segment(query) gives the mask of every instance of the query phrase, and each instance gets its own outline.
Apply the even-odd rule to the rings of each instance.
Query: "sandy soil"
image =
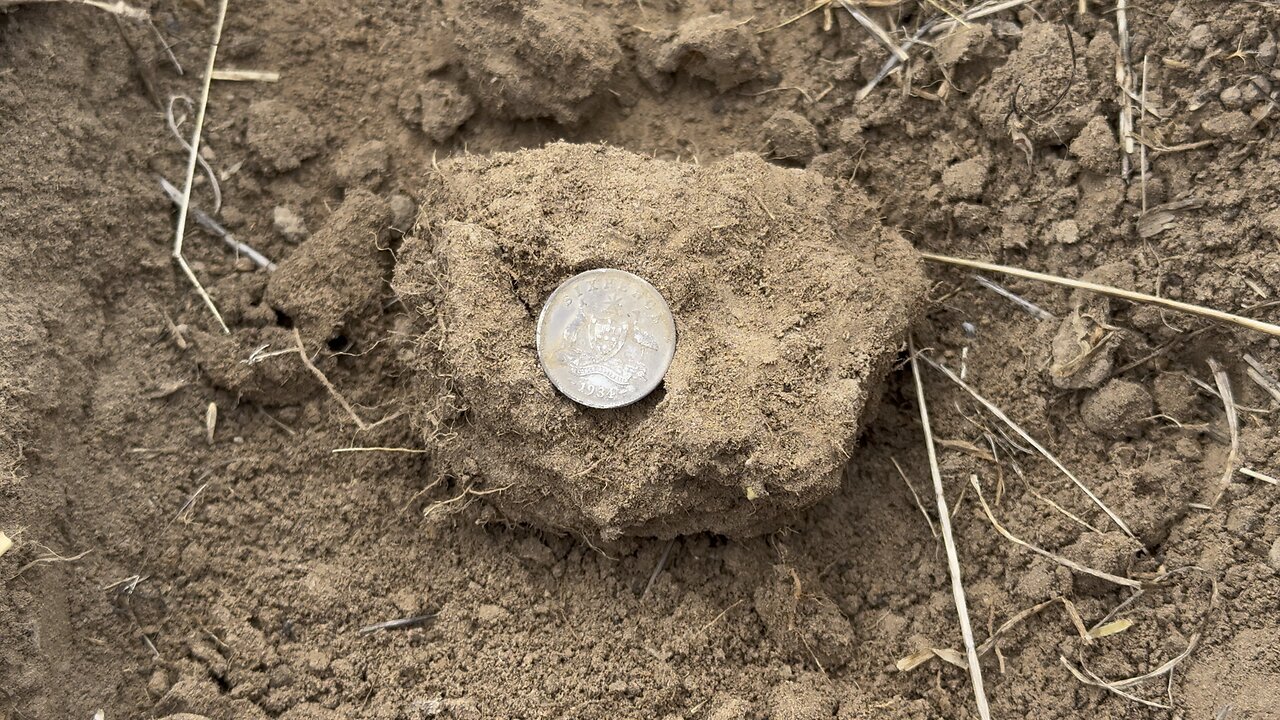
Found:
[[[148,30],[91,8],[44,3],[0,10],[0,515],[0,662],[0,718],[201,716],[207,718],[976,718],[968,673],[945,660],[961,646],[943,550],[894,463],[934,511],[911,374],[894,365],[834,493],[810,508],[790,507],[782,530],[738,540],[707,533],[599,541],[518,522],[446,462],[423,425],[420,338],[433,326],[392,287],[398,264],[431,238],[413,223],[450,157],[536,148],[555,140],[605,144],[704,171],[740,152],[857,190],[859,211],[921,250],[978,258],[1117,285],[1277,322],[1280,249],[1278,10],[1269,3],[1165,0],[1128,4],[1128,44],[1141,99],[1125,103],[1116,85],[1117,12],[1095,2],[1032,2],[951,33],[859,100],[858,93],[889,55],[846,12],[814,13],[778,29],[804,2],[536,3],[532,1],[232,3],[219,66],[280,71],[280,82],[215,82],[204,140],[224,198],[219,221],[281,267],[271,274],[199,229],[189,233],[187,253],[234,333],[225,335],[170,259],[174,213],[156,178],[180,183],[186,153],[164,125],[163,101],[197,92],[213,15],[198,2],[156,2],[149,10],[187,73],[177,76]],[[1001,632],[981,663],[996,718],[1280,718],[1280,507],[1275,486],[1239,473],[1221,490],[1230,451],[1226,414],[1209,363],[1221,362],[1240,410],[1239,466],[1280,476],[1279,400],[1250,378],[1244,356],[1280,375],[1280,342],[1260,334],[1015,280],[1006,285],[1053,316],[1031,315],[963,273],[931,265],[928,305],[913,324],[917,340],[1050,449],[1133,530],[1133,541],[1073,484],[937,371],[924,375],[978,641],[1033,607],[1041,610]],[[1088,567],[1149,585],[1135,600],[1131,588],[1070,570],[1004,539],[987,520],[970,477],[1010,533]],[[935,3],[904,2],[871,12],[899,41],[941,12]],[[1114,681],[1163,669],[1175,669],[1114,693],[1082,681],[1067,666]],[[1120,119],[1128,103],[1141,142],[1122,164]],[[297,342],[353,408],[349,414],[298,358]],[[1082,640],[1066,608],[1090,626],[1122,617],[1105,638]],[[531,272],[521,289],[535,304],[549,281]],[[894,663],[933,648],[943,652],[903,672]],[[355,445],[426,451],[333,453]],[[509,457],[495,440],[478,468]],[[212,211],[214,195],[202,180],[194,201]]]

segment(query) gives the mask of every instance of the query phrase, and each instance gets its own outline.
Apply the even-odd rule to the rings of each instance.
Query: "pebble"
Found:
[[[510,613],[504,608],[500,606],[492,604],[483,604],[477,610],[476,615],[476,619],[481,625],[488,626],[496,625],[506,619]]]
[[[419,126],[426,136],[434,142],[441,143],[449,139],[476,111],[476,102],[461,90],[457,84],[443,80],[429,80],[420,85],[409,87],[398,97],[397,108],[402,118],[409,124]]]
[[[772,149],[772,156],[781,159],[791,160],[803,163],[808,161],[821,149],[817,130],[807,118],[796,112],[788,110],[780,110],[772,115],[764,124],[764,133],[766,141]]]
[[[1077,243],[1080,239],[1080,229],[1076,220],[1072,219],[1066,219],[1055,224],[1053,228],[1053,238],[1058,244],[1073,245]]]
[[[285,239],[291,242],[300,242],[308,238],[310,234],[300,216],[291,209],[284,206],[278,206],[273,209],[273,225],[276,231],[282,235]]]
[[[391,229],[406,235],[412,227],[417,209],[416,203],[408,196],[403,194],[396,194],[389,199],[392,215]]]
[[[1244,94],[1240,86],[1230,86],[1222,91],[1218,97],[1226,109],[1235,110],[1241,109],[1244,105]]]
[[[951,166],[942,172],[941,180],[945,195],[949,200],[976,200],[980,198],[986,184],[989,161],[984,157],[974,157]]]
[[[1202,122],[1201,127],[1209,136],[1227,138],[1236,141],[1240,141],[1247,138],[1253,126],[1253,122],[1251,118],[1240,110],[1232,110],[1212,117]]]
[[[1267,557],[1267,564],[1275,571],[1280,572],[1280,537],[1278,537],[1272,544]]]
[[[1213,45],[1215,39],[1212,31],[1209,25],[1205,24],[1200,24],[1193,27],[1188,35],[1187,46],[1194,50],[1203,51]]]
[[[389,166],[389,151],[386,143],[378,139],[345,147],[334,161],[335,176],[343,187],[357,187],[369,189],[375,189],[383,182]]]

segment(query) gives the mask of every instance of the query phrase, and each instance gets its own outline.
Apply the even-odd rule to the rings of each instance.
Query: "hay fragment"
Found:
[[[177,263],[194,287],[225,333],[230,335],[230,331],[212,298],[203,286],[186,260],[182,252],[194,178],[195,169],[199,159],[199,148],[202,136],[212,76],[215,68],[217,52],[224,26],[227,6],[227,0],[220,0],[217,12],[210,49],[206,66],[200,99],[198,104],[185,177],[185,184],[176,227],[172,255]]]
[[[921,373],[913,340],[908,336],[908,350],[917,399],[934,488],[941,530],[947,557],[952,592],[966,653],[967,663],[979,716],[984,720],[990,720],[990,711],[974,641],[955,543],[929,418]]]
[[[1098,639],[1121,633],[1127,630],[1134,624],[1132,620],[1127,618],[1123,618],[1103,625],[1089,632],[1088,636],[1093,639]]]
[[[1142,589],[1142,583],[1136,580],[1093,569],[1056,553],[1046,550],[1015,536],[998,522],[986,501],[976,476],[971,476],[970,481],[977,493],[979,501],[987,518],[997,532],[1010,541],[1020,546],[1077,572],[1090,575],[1109,582],[1138,590]]]
[[[83,5],[93,7],[117,16],[140,21],[150,21],[150,14],[144,9],[134,7],[120,0],[113,2],[105,2],[98,0],[0,0],[0,9],[32,4],[40,4],[61,3],[71,5]]]
[[[1234,324],[1253,330],[1280,337],[1280,326],[1251,318],[1192,304],[1114,287],[991,263],[922,252],[921,257],[928,261],[1004,274],[1094,293],[1138,303],[1150,304],[1185,313]]]
[[[1239,467],[1240,442],[1239,419],[1229,378],[1223,366],[1214,358],[1209,358],[1208,363],[1213,373],[1218,392],[1223,401],[1230,435],[1230,447],[1218,488],[1209,506],[1216,506],[1222,497]]]
[[[278,82],[281,76],[279,72],[274,71],[225,69],[219,69],[214,71],[212,79],[216,81],[261,82],[273,83]]]
[[[997,407],[957,376],[949,369],[925,355],[920,355],[924,361],[945,375],[964,390],[1016,433],[1031,445],[1088,496],[1091,501],[1105,513],[1131,539],[1141,547],[1141,543],[1123,520],[1113,511],[1051,453]]]

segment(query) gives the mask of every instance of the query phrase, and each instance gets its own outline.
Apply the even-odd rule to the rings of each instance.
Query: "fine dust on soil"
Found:
[[[893,370],[835,494],[766,536],[738,541],[711,534],[595,543],[511,522],[487,502],[448,502],[469,487],[421,453],[331,453],[348,445],[426,449],[405,401],[421,391],[415,369],[424,320],[391,287],[414,214],[447,158],[539,147],[557,139],[608,146],[705,168],[743,151],[855,186],[886,228],[920,248],[1096,280],[1276,321],[1280,271],[1280,183],[1275,183],[1279,13],[1270,3],[1166,0],[1129,4],[1130,55],[1146,86],[1135,120],[1151,170],[1124,181],[1119,161],[1116,11],[1095,2],[1032,2],[974,23],[914,53],[909,87],[898,74],[856,102],[887,52],[842,11],[759,33],[806,8],[804,2],[514,3],[304,0],[231,6],[219,65],[281,71],[279,83],[215,83],[204,137],[226,201],[219,219],[282,267],[270,276],[195,230],[187,254],[235,330],[224,337],[169,258],[173,214],[155,176],[179,180],[185,155],[165,127],[158,100],[196,90],[212,16],[197,3],[156,3],[150,9],[188,74],[177,77],[145,28],[117,24],[96,8],[40,3],[0,11],[0,530],[17,543],[0,557],[0,714],[14,718],[203,716],[209,718],[919,718],[975,716],[967,673],[937,659],[904,673],[893,662],[924,648],[959,647],[944,555],[893,463],[922,491],[929,480],[908,376]],[[982,664],[996,717],[1276,718],[1280,697],[1280,510],[1274,486],[1239,475],[1211,510],[1229,448],[1223,404],[1191,381],[1215,385],[1206,360],[1222,361],[1240,407],[1240,463],[1273,476],[1280,462],[1274,400],[1245,373],[1244,354],[1278,375],[1280,342],[1176,315],[1017,281],[1007,286],[1054,315],[1039,320],[959,273],[931,269],[930,303],[915,326],[918,344],[950,365],[1048,447],[1128,522],[1150,552],[1142,555],[1064,476],[1002,435],[993,419],[937,373],[925,376],[973,622],[980,639],[1022,610],[1062,596],[1092,625],[1130,594],[1014,546],[991,529],[968,482],[976,474],[998,519],[1018,536],[1097,569],[1141,579],[1178,571],[1122,610],[1129,629],[1085,644],[1056,602],[1005,633]],[[1175,711],[1146,706],[1076,680],[1064,662],[1113,679],[1143,675],[1196,642],[1174,671],[1124,691]],[[941,12],[933,3],[902,2],[873,15],[905,33]],[[363,431],[297,358],[294,329],[308,353],[369,429]],[[411,616],[413,627],[359,633],[360,627]],[[211,209],[212,193],[201,183],[195,201]],[[549,279],[531,273],[531,300]]]

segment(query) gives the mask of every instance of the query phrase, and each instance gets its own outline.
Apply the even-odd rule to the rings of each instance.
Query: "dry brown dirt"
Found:
[[[706,172],[744,152],[806,177],[795,187],[849,186],[857,200],[794,199],[856,211],[918,248],[1110,283],[1277,322],[1280,279],[1280,71],[1276,67],[1280,12],[1271,2],[1129,1],[1130,54],[1146,85],[1136,119],[1150,171],[1135,150],[1127,178],[1119,159],[1116,9],[1098,2],[1031,2],[947,35],[860,101],[855,96],[888,56],[843,10],[766,30],[806,8],[804,2],[435,2],[231,3],[219,66],[280,71],[279,83],[215,82],[204,139],[225,200],[219,221],[281,266],[271,274],[194,228],[186,251],[234,332],[224,335],[169,257],[174,214],[156,178],[180,182],[186,153],[167,130],[160,103],[174,93],[196,96],[213,14],[199,2],[154,2],[150,11],[187,73],[178,77],[147,30],[88,7],[41,3],[0,10],[0,532],[15,542],[0,558],[0,717],[9,718],[278,718],[976,718],[968,673],[937,658],[903,672],[894,662],[925,649],[961,647],[944,553],[894,462],[933,508],[911,375],[896,364],[832,494],[812,508],[788,507],[783,529],[745,540],[707,533],[603,541],[520,523],[476,490],[424,429],[422,343],[433,322],[394,287],[399,262],[421,262],[433,246],[417,217],[455,158],[537,148],[553,141],[606,145]],[[1040,320],[954,270],[929,266],[928,302],[913,326],[918,345],[953,368],[1051,450],[1133,528],[1142,552],[1071,483],[938,372],[924,375],[977,640],[1029,608],[1049,604],[1007,631],[981,662],[996,718],[1280,718],[1280,507],[1275,486],[1238,473],[1211,509],[1229,453],[1227,421],[1208,360],[1221,361],[1240,407],[1240,466],[1280,475],[1279,402],[1248,377],[1244,355],[1280,375],[1280,341],[1170,313],[1013,280],[1008,287],[1054,315]],[[1092,627],[1132,596],[1131,590],[1070,570],[1007,541],[988,523],[970,476],[1009,532],[1093,569],[1156,584],[1117,612],[1129,628],[1086,643],[1075,630],[1061,597]],[[871,13],[900,39],[948,3],[901,2]],[[1174,671],[1123,689],[1138,701],[1081,682],[1066,664],[1118,681],[1177,661]],[[554,266],[525,263],[512,281],[533,306],[551,289]],[[489,468],[515,451],[508,441],[468,444]],[[353,409],[347,413],[296,354],[297,341]],[[427,451],[333,453],[353,445]],[[765,194],[756,227],[780,207]],[[673,233],[707,219],[672,216]],[[213,209],[206,180],[193,198]]]

